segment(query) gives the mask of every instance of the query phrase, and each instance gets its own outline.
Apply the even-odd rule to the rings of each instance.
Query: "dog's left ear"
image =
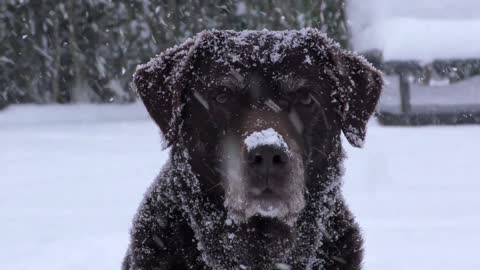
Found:
[[[183,108],[185,104],[183,101],[186,83],[191,72],[189,65],[194,43],[193,40],[187,40],[182,44],[167,50],[146,64],[137,66],[132,85],[139,95],[151,117],[156,123],[164,135],[164,148],[174,144],[181,136],[180,128],[182,124],[181,119]]]
[[[334,91],[333,97],[339,104],[339,112],[341,116],[341,127],[344,134],[351,145],[357,147],[362,147],[366,136],[366,127],[368,120],[374,111],[383,87],[383,81],[381,72],[376,69],[362,57],[349,52],[344,51],[338,48],[338,51],[333,54],[333,60],[334,64],[333,68],[338,85],[338,91]]]

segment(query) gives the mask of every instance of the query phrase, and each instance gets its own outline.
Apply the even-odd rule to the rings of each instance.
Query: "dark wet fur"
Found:
[[[173,269],[275,269],[275,263],[289,264],[293,269],[307,269],[348,270],[361,269],[363,248],[360,231],[341,194],[342,161],[344,157],[341,142],[342,130],[352,145],[360,147],[365,135],[365,126],[375,107],[382,85],[381,75],[359,57],[345,52],[315,30],[310,29],[305,36],[305,46],[315,58],[313,66],[300,65],[307,54],[301,48],[286,52],[285,66],[267,61],[261,74],[268,83],[278,73],[296,67],[295,74],[310,77],[318,89],[311,94],[320,103],[299,114],[306,127],[301,136],[290,136],[289,140],[293,140],[301,145],[305,178],[305,207],[292,228],[276,219],[253,217],[247,223],[233,224],[226,223],[228,213],[223,204],[225,198],[222,171],[218,169],[219,165],[218,143],[224,135],[223,130],[250,129],[230,123],[230,111],[211,105],[207,111],[201,102],[193,97],[195,91],[207,97],[204,78],[217,77],[227,68],[219,62],[212,61],[214,54],[208,49],[212,42],[229,52],[242,52],[242,45],[226,42],[235,32],[213,31],[205,32],[175,48],[168,51],[137,71],[134,82],[147,109],[164,134],[166,143],[171,146],[171,157],[146,194],[135,218],[131,232],[131,242],[122,268],[126,270]],[[240,54],[243,75],[257,74],[246,56]],[[270,43],[271,36],[258,32],[250,37],[249,43],[257,44],[261,38]],[[278,127],[286,133],[294,132],[288,124]],[[271,115],[259,112],[255,117],[267,118]],[[238,88],[249,87],[238,82]],[[248,54],[251,47],[243,49]],[[295,93],[288,98],[297,98]],[[243,107],[240,103],[233,106]],[[327,69],[318,69],[326,65]],[[189,51],[190,55],[182,52]]]

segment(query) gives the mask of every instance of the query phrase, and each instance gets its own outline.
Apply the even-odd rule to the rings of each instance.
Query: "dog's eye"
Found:
[[[308,93],[304,93],[306,94],[302,94],[299,99],[299,102],[304,105],[310,105],[312,103],[312,99],[310,94]]]
[[[215,99],[216,99],[217,102],[221,104],[223,104],[228,101],[228,95],[225,93],[220,93],[222,94],[218,94]]]

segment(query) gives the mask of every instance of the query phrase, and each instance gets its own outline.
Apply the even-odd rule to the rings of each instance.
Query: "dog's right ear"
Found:
[[[339,49],[333,51],[332,55],[335,72],[337,77],[338,87],[335,92],[334,96],[339,104],[339,113],[341,116],[341,124],[344,135],[352,146],[358,147],[362,147],[365,140],[367,124],[377,105],[383,86],[383,82],[382,73],[375,68],[362,57],[350,52]]]
[[[183,94],[186,82],[186,72],[185,68],[188,64],[190,56],[190,52],[194,43],[193,41],[187,41],[181,45],[167,50],[146,64],[138,66],[133,78],[133,87],[136,89],[148,112],[163,133],[165,141],[164,148],[171,145],[180,137],[181,116],[184,105],[183,102]]]

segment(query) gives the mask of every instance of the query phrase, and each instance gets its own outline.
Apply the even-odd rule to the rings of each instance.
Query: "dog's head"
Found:
[[[207,194],[218,194],[231,215],[237,219],[246,220],[255,215],[277,218],[287,223],[292,223],[304,208],[311,174],[323,169],[331,153],[338,153],[341,131],[353,146],[360,147],[364,141],[368,119],[374,111],[382,86],[381,74],[362,58],[343,50],[332,41],[314,29],[278,32],[260,31],[235,32],[229,31],[206,31],[176,47],[168,50],[146,65],[140,66],[135,75],[134,83],[147,109],[164,134],[167,144],[173,146],[173,151],[189,150],[193,170],[201,179],[203,191]]]

